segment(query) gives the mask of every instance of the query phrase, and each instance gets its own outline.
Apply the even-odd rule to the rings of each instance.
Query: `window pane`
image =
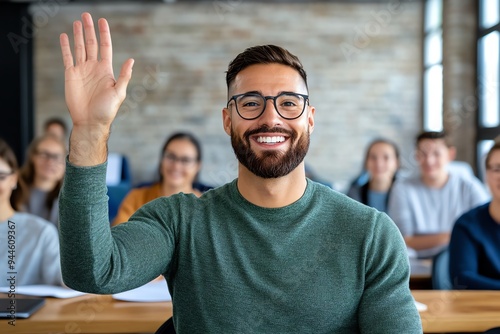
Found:
[[[499,0],[480,0],[480,24],[482,28],[488,28],[498,23],[500,15],[499,12]]]
[[[479,178],[484,181],[485,181],[485,159],[486,155],[490,149],[494,144],[494,140],[483,140],[478,142],[477,151],[477,160],[479,168],[478,169]]]
[[[424,76],[424,122],[423,126],[426,131],[441,131],[443,128],[443,84],[442,65],[434,65],[425,71]]]
[[[442,22],[442,0],[429,0],[425,2],[425,33],[433,29],[441,28]]]
[[[438,31],[433,32],[426,36],[424,43],[425,43],[424,48],[424,67],[428,67],[432,65],[442,63],[442,32],[440,28]]]
[[[499,58],[500,36],[498,31],[494,31],[479,40],[479,50],[478,65],[480,73],[478,79],[478,87],[477,91],[480,102],[480,125],[484,127],[491,127],[498,126],[500,122],[499,115]]]

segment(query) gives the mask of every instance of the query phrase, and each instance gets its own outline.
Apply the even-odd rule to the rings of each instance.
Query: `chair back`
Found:
[[[442,290],[450,290],[453,288],[451,279],[449,271],[449,252],[447,247],[433,257],[432,268],[432,285],[433,289]]]
[[[108,158],[108,163],[106,177],[106,182],[108,190],[108,198],[109,196],[108,207],[109,221],[112,222],[118,211],[118,209],[122,201],[132,187],[132,178],[131,171],[127,156],[117,153],[109,153]]]

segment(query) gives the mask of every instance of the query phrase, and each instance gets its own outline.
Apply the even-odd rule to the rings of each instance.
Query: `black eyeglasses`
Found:
[[[171,164],[175,164],[173,163],[178,162],[184,167],[189,167],[195,164],[198,160],[197,158],[185,157],[179,157],[172,153],[166,153],[163,155],[163,159],[167,162]]]
[[[493,173],[497,174],[500,173],[500,166],[498,165],[495,165],[491,166],[487,166],[486,170]]]
[[[284,92],[276,96],[266,96],[256,93],[247,93],[235,95],[231,97],[226,106],[229,107],[229,103],[234,100],[237,112],[240,117],[246,120],[252,120],[256,119],[262,115],[266,107],[266,103],[269,99],[273,100],[273,103],[276,110],[281,117],[287,120],[291,120],[299,118],[304,112],[306,103],[308,103],[308,95],[301,94],[290,92]]]
[[[0,181],[3,181],[4,180],[9,176],[15,173],[13,171],[7,172],[2,172],[4,171],[0,172]]]
[[[38,156],[44,160],[47,161],[54,161],[55,163],[62,164],[65,162],[65,159],[64,155],[60,154],[51,153],[46,151],[37,151],[36,154]]]

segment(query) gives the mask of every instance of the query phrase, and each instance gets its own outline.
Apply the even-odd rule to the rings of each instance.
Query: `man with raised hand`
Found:
[[[231,62],[227,71],[228,103],[222,110],[223,128],[229,136],[239,162],[237,179],[198,197],[186,193],[155,200],[143,206],[125,223],[111,229],[108,221],[105,177],[108,138],[112,121],[125,97],[126,88],[131,76],[133,60],[126,60],[116,82],[113,76],[110,32],[106,20],[99,19],[100,44],[99,48],[90,14],[84,13],[81,21],[74,22],[74,59],[66,34],[61,34],[61,45],[66,73],[66,99],[73,123],[65,182],[60,199],[61,258],[65,283],[75,289],[88,292],[109,294],[131,289],[144,284],[161,274],[166,277],[173,300],[173,323],[177,333],[421,333],[421,323],[409,289],[409,265],[402,236],[389,218],[305,177],[304,158],[309,146],[309,136],[314,128],[314,109],[309,102],[306,74],[298,58],[280,47],[269,45],[248,48]]]

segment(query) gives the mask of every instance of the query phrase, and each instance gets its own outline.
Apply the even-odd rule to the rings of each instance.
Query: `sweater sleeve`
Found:
[[[74,289],[86,292],[108,294],[129,290],[145,284],[166,271],[172,255],[175,243],[172,230],[165,227],[155,210],[142,209],[129,223],[119,225],[111,230],[108,218],[108,198],[106,194],[106,163],[90,167],[76,167],[67,162],[66,174],[60,197],[60,240],[62,272],[64,283]]]
[[[394,224],[385,214],[379,213],[375,222],[372,239],[368,241],[365,264],[365,289],[359,307],[359,321],[361,333],[422,333],[421,320],[409,288],[410,267],[403,238]]]
[[[479,253],[479,247],[470,235],[467,226],[477,225],[477,221],[468,221],[468,216],[464,215],[458,219],[453,229],[449,245],[450,255],[450,263],[449,265],[452,282],[456,289],[496,290],[500,290],[500,280],[496,280],[482,275],[478,272],[480,254]]]

